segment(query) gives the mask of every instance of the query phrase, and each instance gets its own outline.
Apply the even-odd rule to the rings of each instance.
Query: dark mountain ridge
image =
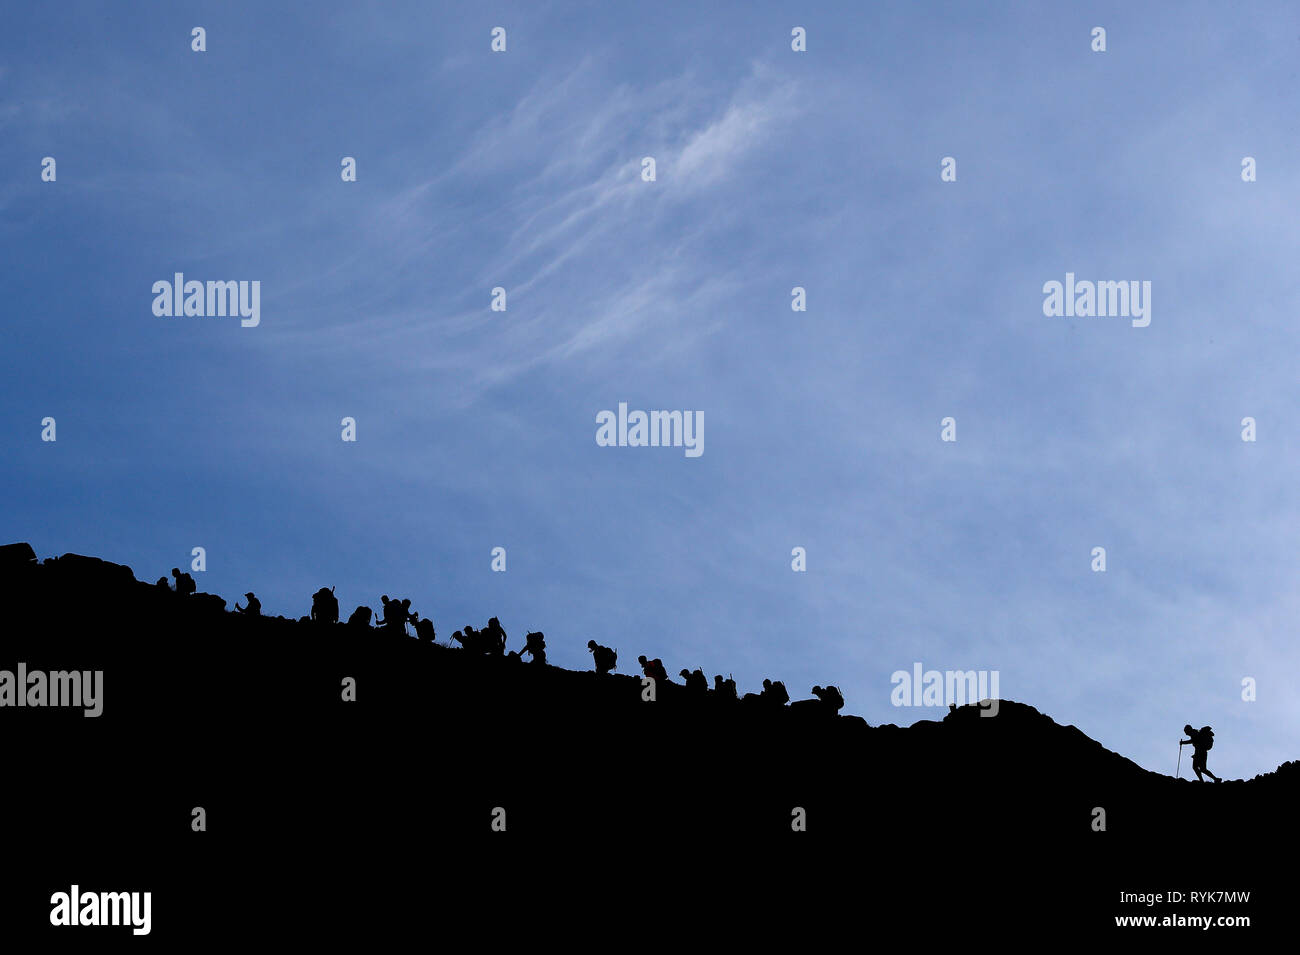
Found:
[[[1205,785],[1151,773],[1028,705],[1004,700],[993,718],[968,705],[937,721],[875,726],[813,706],[767,708],[692,697],[679,685],[658,686],[655,702],[646,702],[640,676],[583,672],[476,654],[370,628],[234,614],[212,595],[182,595],[137,581],[129,568],[75,555],[38,562],[5,551],[0,590],[10,623],[0,644],[0,669],[102,671],[103,715],[87,719],[80,710],[30,707],[1,709],[9,760],[25,783],[8,791],[6,812],[19,845],[59,847],[89,872],[111,860],[138,867],[142,880],[162,866],[191,873],[236,870],[255,882],[273,858],[328,869],[342,852],[381,880],[394,864],[453,866],[489,879],[500,866],[544,884],[545,859],[618,872],[625,891],[707,885],[719,866],[758,898],[780,883],[762,877],[780,871],[819,872],[847,867],[881,892],[955,873],[985,872],[990,885],[1049,906],[1056,891],[1111,896],[1117,871],[1134,884],[1238,873],[1248,848],[1295,842],[1300,762],[1248,780]],[[209,831],[192,832],[192,808],[202,806]],[[1071,874],[1043,882],[1036,874],[1052,864]],[[343,699],[347,680],[354,681],[355,700]]]

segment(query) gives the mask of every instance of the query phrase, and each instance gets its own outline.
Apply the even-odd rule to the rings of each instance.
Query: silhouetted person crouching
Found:
[[[196,584],[190,574],[186,573],[181,573],[178,568],[172,568],[172,574],[175,579],[175,590],[178,594],[187,595],[196,593]]]
[[[466,650],[475,653],[483,653],[483,641],[479,632],[475,630],[472,626],[466,625],[462,631],[457,631],[453,634],[451,639],[462,644],[462,647]]]
[[[533,664],[546,665],[546,657],[544,635],[542,632],[531,632],[526,635],[526,644],[520,655],[526,653],[531,654]]]
[[[247,607],[241,607],[238,602],[235,605],[236,612],[250,616],[261,616],[261,603],[252,591],[245,594],[248,601]]]
[[[822,687],[814,686],[811,691],[830,712],[837,714],[844,705],[843,697],[837,687],[833,686]]]
[[[607,674],[617,667],[617,652],[611,648],[599,645],[593,640],[589,640],[587,646],[592,655],[597,673],[601,675]]]
[[[434,625],[431,619],[427,617],[413,621],[418,639],[423,642],[430,643],[435,642],[436,636]]]
[[[702,698],[708,693],[708,682],[702,670],[698,668],[693,672],[683,668],[679,675],[683,678],[687,692],[690,697]]]

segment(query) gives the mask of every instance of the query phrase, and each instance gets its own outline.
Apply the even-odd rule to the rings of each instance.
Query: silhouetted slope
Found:
[[[491,867],[506,864],[506,839],[617,866],[623,878],[705,880],[710,866],[724,865],[731,879],[760,878],[770,865],[792,865],[806,874],[843,863],[864,880],[982,870],[1016,878],[1021,892],[1036,891],[1033,859],[1054,858],[1079,872],[1142,864],[1223,865],[1241,845],[1296,838],[1294,797],[1300,787],[1296,762],[1248,782],[1201,785],[1153,774],[1024,704],[1004,701],[996,718],[981,717],[976,706],[904,728],[787,709],[773,713],[689,699],[680,686],[661,686],[657,702],[643,702],[639,677],[574,671],[483,657],[373,630],[234,615],[205,594],[185,597],[136,581],[128,568],[69,556],[0,569],[0,594],[10,622],[0,648],[0,668],[104,670],[104,713],[93,720],[74,710],[13,709],[3,713],[10,764],[22,767],[26,784],[10,814],[20,838],[61,844],[73,820],[77,848],[148,864],[206,857],[212,866],[237,864],[253,880],[275,859],[329,867],[332,852],[369,860],[379,879],[390,865]],[[193,806],[207,809],[209,833],[189,831]],[[505,808],[508,835],[489,831],[493,807]],[[790,831],[795,806],[807,812],[807,833]],[[342,701],[343,678],[356,680],[356,702]],[[521,874],[540,860],[513,856],[509,863]],[[1106,832],[1092,831],[1094,807],[1106,812]],[[565,640],[558,620],[548,641]]]

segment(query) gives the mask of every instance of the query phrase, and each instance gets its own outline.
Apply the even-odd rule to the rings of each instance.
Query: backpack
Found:
[[[829,686],[824,689],[825,694],[824,701],[837,711],[844,706],[844,701],[842,695],[836,686]]]
[[[779,706],[784,705],[789,702],[790,697],[782,681],[774,681],[771,685],[771,694],[773,703]]]
[[[192,594],[196,592],[196,585],[190,574],[186,573],[181,573],[177,579],[177,591],[186,594]]]
[[[1198,741],[1205,752],[1212,748],[1214,739],[1214,734],[1211,726],[1205,726],[1200,731]]]
[[[337,600],[331,589],[322,588],[313,595],[313,610],[312,617],[318,621],[331,622],[337,622],[339,614]]]

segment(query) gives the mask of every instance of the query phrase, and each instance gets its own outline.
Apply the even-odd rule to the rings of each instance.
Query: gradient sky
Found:
[[[498,614],[517,648],[526,629],[544,629],[553,664],[589,668],[588,638],[617,647],[622,673],[645,651],[668,665],[734,674],[742,692],[779,677],[798,699],[815,683],[838,683],[853,714],[903,725],[944,711],[892,707],[890,673],[905,668],[1000,670],[1001,696],[1031,704],[1157,772],[1174,769],[1182,724],[1215,725],[1214,771],[1246,778],[1296,756],[1300,422],[1296,416],[1300,12],[1291,4],[654,3],[152,3],[12,8],[0,33],[0,241],[5,309],[0,335],[0,538],[31,541],[41,557],[76,551],[127,564],[149,581],[207,548],[200,588],[234,600],[254,589],[268,614],[303,615],[317,586],[335,584],[344,613],[394,593],[434,618],[440,637]],[[151,284],[178,271],[193,279],[261,281],[261,326],[243,329],[236,318],[155,318]],[[1044,317],[1042,284],[1066,275],[1152,281],[1152,321]],[[595,415],[618,406],[702,411],[706,450],[596,447]],[[40,182],[41,157],[56,157],[58,182]],[[791,572],[791,547],[807,547],[808,572]],[[790,51],[791,27],[807,28],[808,52]],[[489,51],[492,27],[507,28],[507,53]],[[957,182],[940,182],[941,157],[957,158]],[[1107,547],[1108,572],[1090,571],[1092,547]],[[341,157],[357,158],[358,182],[341,182]],[[507,547],[507,572],[490,572],[492,547]],[[1091,27],[1107,28],[1108,52],[1090,50]],[[207,29],[207,53],[190,51],[191,27]],[[342,417],[357,418],[358,442],[340,441]],[[640,181],[641,157],[656,157],[658,181]],[[1258,182],[1241,182],[1242,157],[1257,158]],[[808,312],[791,312],[793,286],[807,288]],[[57,443],[39,440],[44,416],[57,418]],[[959,440],[940,442],[940,419],[952,415]],[[508,290],[507,312],[488,309],[496,285]],[[1246,415],[1258,420],[1258,442],[1239,439]],[[1258,680],[1258,701],[1241,701],[1242,678]]]

